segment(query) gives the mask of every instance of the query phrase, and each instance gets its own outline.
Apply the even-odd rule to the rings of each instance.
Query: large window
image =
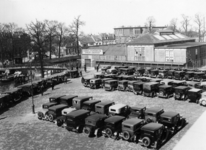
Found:
[[[172,50],[166,50],[166,57],[165,57],[167,62],[173,62],[174,60],[174,51]]]

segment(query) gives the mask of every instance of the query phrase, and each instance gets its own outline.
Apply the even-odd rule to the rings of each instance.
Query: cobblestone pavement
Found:
[[[138,144],[126,142],[121,140],[115,141],[111,139],[107,139],[102,137],[98,138],[89,138],[82,134],[78,134],[70,132],[62,128],[57,127],[52,123],[38,120],[36,115],[32,114],[31,109],[31,97],[30,99],[25,100],[1,114],[0,127],[0,149],[3,150],[71,150],[85,150],[89,149],[96,150],[138,150],[145,150],[146,148],[142,147]],[[161,150],[170,150],[174,148],[174,147],[198,118],[206,109],[196,104],[183,101],[176,101],[172,98],[168,99],[152,98],[134,95],[133,93],[116,91],[112,92],[107,92],[102,89],[97,89],[93,90],[86,88],[81,85],[80,78],[77,79],[72,79],[70,83],[57,85],[54,90],[48,89],[44,94],[44,96],[38,95],[34,96],[34,100],[35,104],[36,112],[40,110],[43,103],[48,102],[49,97],[53,95],[60,94],[69,94],[82,96],[85,95],[90,95],[94,97],[94,99],[99,99],[103,101],[107,100],[111,100],[117,103],[123,103],[127,104],[131,106],[144,106],[149,107],[158,106],[162,108],[167,111],[174,111],[178,112],[188,120],[189,124],[170,139],[166,144],[161,147]],[[86,74],[91,74],[95,71],[91,71]]]

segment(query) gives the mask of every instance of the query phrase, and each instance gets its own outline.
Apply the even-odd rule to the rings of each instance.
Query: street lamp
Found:
[[[35,108],[33,94],[33,89],[32,76],[32,61],[30,52],[30,48],[29,50],[29,54],[30,68],[30,73],[31,81],[30,79],[31,85],[31,90],[32,104],[32,113],[35,114]],[[33,41],[32,43],[31,41],[31,48],[34,44]]]

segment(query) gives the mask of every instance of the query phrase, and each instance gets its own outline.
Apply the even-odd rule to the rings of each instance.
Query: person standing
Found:
[[[53,91],[54,89],[54,85],[55,87],[54,83],[53,79],[51,85]]]
[[[87,71],[87,67],[85,63],[84,65],[84,71],[86,72]]]
[[[98,72],[100,65],[98,62],[97,68],[97,72]]]
[[[43,95],[43,91],[44,89],[43,82],[40,87],[41,93],[42,97]]]

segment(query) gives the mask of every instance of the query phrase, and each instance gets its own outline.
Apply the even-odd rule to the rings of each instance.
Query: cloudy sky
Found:
[[[82,27],[82,31],[88,34],[105,33],[113,33],[113,28],[123,26],[141,26],[145,24],[146,19],[150,16],[154,16],[157,26],[161,26],[168,25],[172,18],[178,18],[179,23],[181,20],[181,15],[184,14],[190,16],[194,18],[195,14],[199,13],[206,16],[206,0],[0,0],[0,23],[6,23],[13,22],[17,23],[21,27],[26,27],[24,26],[32,21],[39,20],[43,21],[45,19],[52,20],[56,20],[60,22],[63,22],[68,25],[71,23],[74,17],[81,15],[81,20],[85,21],[85,25],[86,26]]]

